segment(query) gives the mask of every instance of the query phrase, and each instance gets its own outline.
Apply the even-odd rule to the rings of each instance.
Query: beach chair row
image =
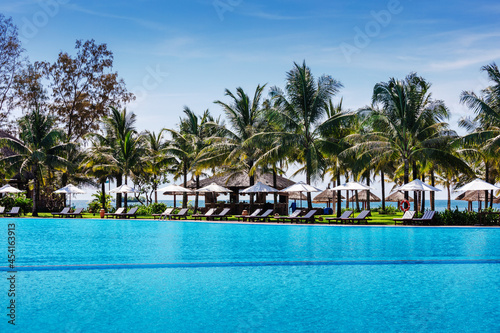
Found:
[[[0,207],[0,216],[11,217],[20,217],[21,213],[20,207],[13,207],[10,211],[6,212],[5,209],[5,207]]]
[[[360,223],[368,224],[368,221],[370,221],[371,211],[369,210],[364,210],[359,213],[356,217],[352,217],[353,211],[347,210],[348,211],[344,211],[340,217],[334,217],[326,218],[329,224],[335,223],[346,224],[362,224]]]
[[[125,208],[121,207],[120,207],[113,213],[106,213],[105,216],[107,218],[122,218],[127,219],[133,217],[133,218],[137,218],[137,213],[138,207],[134,207],[132,208],[127,212],[126,213]]]
[[[61,212],[55,212],[51,213],[53,217],[65,217],[74,218],[78,217],[82,218],[83,216],[83,212],[84,208],[78,208],[71,212],[69,207],[64,207]]]
[[[421,218],[416,218],[415,216],[416,212],[414,211],[406,211],[403,216],[404,217],[398,218],[393,218],[394,224],[413,225],[423,225],[425,224],[430,225],[434,217],[435,213],[435,211],[426,211]]]

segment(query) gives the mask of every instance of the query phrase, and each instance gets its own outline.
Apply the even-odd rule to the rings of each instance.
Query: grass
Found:
[[[372,212],[371,221],[369,221],[369,225],[394,225],[394,221],[392,219],[396,217],[400,217],[404,214],[401,212],[394,214],[380,214],[377,212]],[[324,221],[320,222],[316,217],[316,224],[328,224],[328,221],[324,218],[331,217],[336,217],[336,215],[322,215]],[[84,213],[82,218],[95,218],[99,219],[100,218],[99,214]],[[51,218],[53,217],[51,213],[39,213],[39,218]],[[154,218],[151,216],[137,216],[137,220],[151,220]],[[237,221],[236,217],[229,217],[228,221]],[[32,218],[31,213],[29,213],[22,217]],[[358,214],[353,214],[356,216]],[[273,221],[271,218],[271,222]]]

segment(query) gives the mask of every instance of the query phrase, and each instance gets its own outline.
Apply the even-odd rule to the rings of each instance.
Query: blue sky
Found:
[[[226,101],[224,90],[241,86],[250,94],[258,84],[284,86],[286,74],[296,62],[305,61],[315,75],[330,74],[345,85],[336,99],[343,97],[345,107],[355,110],[370,103],[373,86],[392,77],[401,78],[414,71],[432,83],[433,98],[444,100],[453,115],[449,122],[458,131],[457,120],[469,111],[458,102],[462,90],[478,91],[489,84],[479,68],[491,62],[500,62],[500,4],[496,1],[408,1],[316,1],[264,1],[230,0],[170,1],[148,0],[122,1],[23,0],[4,2],[0,3],[0,12],[13,18],[20,31],[24,46],[31,61],[54,61],[61,50],[74,54],[75,39],[94,39],[99,43],[107,43],[114,56],[114,68],[125,81],[128,89],[138,95],[138,100],[127,107],[138,115],[138,129],[159,131],[162,127],[175,127],[185,105],[199,114],[208,108],[215,115],[221,114],[221,109],[212,102],[219,99]]]

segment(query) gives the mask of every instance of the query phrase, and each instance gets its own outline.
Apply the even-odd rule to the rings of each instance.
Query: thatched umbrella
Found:
[[[367,192],[369,191],[365,190],[362,190],[364,191],[360,191],[358,195],[358,201],[363,203],[363,208],[366,209],[368,199]],[[370,202],[380,202],[381,200],[380,198],[375,195],[371,192],[369,192],[370,194]],[[356,195],[353,195],[349,200],[353,202],[356,201]]]
[[[468,210],[472,212],[472,202],[477,200],[478,201],[483,201],[485,200],[485,196],[484,191],[466,191],[455,198],[454,200],[468,201]],[[500,203],[500,199],[495,197],[493,199],[493,203]]]
[[[326,190],[317,195],[313,200],[313,203],[327,203],[327,207],[329,207],[330,203],[334,203],[336,199],[336,191],[335,191],[331,189],[326,189]],[[341,195],[341,199],[345,199],[345,197]]]
[[[387,197],[386,196],[385,201],[392,202],[398,202],[405,200],[404,198],[404,194],[402,192],[398,191],[391,194]],[[414,201],[412,197],[409,197],[409,201],[412,202]]]

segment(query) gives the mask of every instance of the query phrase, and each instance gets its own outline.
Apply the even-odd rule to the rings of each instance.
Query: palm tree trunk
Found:
[[[184,161],[183,166],[183,185],[185,189],[187,186],[187,175],[188,171],[187,169],[187,165],[186,161]],[[183,193],[183,199],[182,208],[187,208],[187,193]]]
[[[128,194],[126,193],[124,193],[124,207],[126,212],[128,203],[127,201],[128,199]],[[125,185],[129,184],[128,183],[127,175],[125,175]]]
[[[382,171],[380,171],[381,175],[381,181],[382,199],[382,210],[385,211],[385,187],[384,172]]]
[[[430,193],[430,207],[431,211],[435,211],[435,194],[432,190]],[[435,180],[434,169],[431,169],[431,185],[434,186],[435,186]]]
[[[35,166],[33,168],[34,179],[33,198],[32,216],[36,217],[37,215],[38,217],[38,201],[39,193],[38,195],[39,190],[38,175],[38,168],[39,167]]]
[[[312,199],[311,192],[307,192],[307,197],[308,209],[311,210],[312,210]],[[311,183],[311,177],[309,173],[309,171],[306,178],[307,185]]]
[[[116,196],[116,208],[120,208],[122,205],[122,195],[121,193],[117,193]],[[117,187],[121,186],[122,184],[122,175],[121,173],[117,175],[116,179],[116,183]]]
[[[489,165],[487,161],[485,161],[485,181],[488,182],[489,182]],[[485,210],[488,206],[488,191],[484,191],[485,197],[485,206],[484,204]]]
[[[416,191],[414,191],[414,207],[417,214],[418,214],[419,210],[419,199],[418,192]],[[418,175],[416,162],[414,160],[412,163],[413,180],[414,180],[418,179]]]
[[[337,191],[337,217],[340,217],[341,213],[341,200],[342,202],[341,195],[341,190]],[[340,175],[340,171],[338,171],[337,174],[337,186],[340,186],[341,184]]]
[[[273,188],[277,189],[277,176],[276,167],[275,164],[272,171],[273,177]],[[276,206],[278,199],[278,195],[275,191],[273,195],[274,197],[274,208],[272,209],[276,210]]]
[[[366,209],[369,210],[370,210],[371,206],[370,208],[370,190],[367,190],[367,205]],[[369,188],[370,184],[370,179],[368,176],[367,181],[367,185]]]
[[[359,200],[358,192],[359,191],[355,190],[355,194],[356,206],[356,210],[359,211],[360,211]]]
[[[409,162],[407,158],[405,158],[404,161],[404,184],[407,184],[409,181]],[[404,195],[405,200],[408,200],[409,198],[409,194],[407,190],[406,192],[405,190]]]
[[[102,209],[105,209],[106,213],[106,200],[105,196],[106,196],[105,192],[105,188],[106,178],[102,180],[101,186],[102,196],[101,201]]]
[[[425,199],[426,201],[425,191],[422,191],[421,196],[421,211],[424,212],[425,212]],[[422,175],[422,181],[426,182],[425,181],[425,175]]]
[[[194,210],[193,214],[196,214],[198,209],[199,201],[199,194],[200,193],[196,192],[195,197],[195,201]],[[195,178],[196,184],[196,189],[199,189],[199,176],[198,174]]]
[[[451,187],[449,184],[447,187],[447,209],[450,210],[451,210]]]

